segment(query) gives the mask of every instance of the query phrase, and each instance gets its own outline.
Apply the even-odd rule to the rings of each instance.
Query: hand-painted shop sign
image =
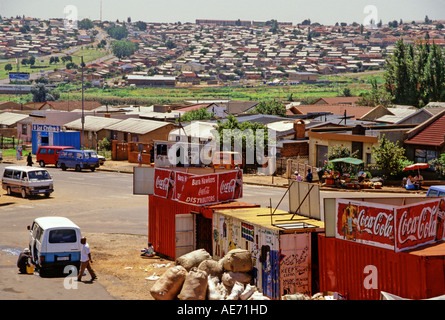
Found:
[[[237,199],[242,197],[242,170],[236,170],[200,175],[193,174],[175,170],[156,168],[154,182],[154,194],[157,196],[195,205],[204,205],[222,202],[230,200]]]
[[[32,129],[34,131],[38,131],[55,132],[60,132],[61,130],[61,126],[52,125],[40,124],[33,124]]]
[[[336,237],[342,239],[389,249],[395,250],[396,252],[410,249],[444,239],[444,227],[445,203],[444,199],[437,199],[398,207],[373,203],[341,199],[337,199],[337,205],[336,225]]]

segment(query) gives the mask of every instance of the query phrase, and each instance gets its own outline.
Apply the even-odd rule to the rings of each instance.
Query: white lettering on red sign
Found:
[[[389,214],[382,212],[378,213],[376,217],[366,215],[366,210],[361,210],[358,217],[358,225],[360,230],[368,233],[373,235],[385,237],[387,238],[391,238],[393,231],[393,227],[391,224],[394,218],[393,214]]]
[[[421,214],[418,216],[408,218],[408,212],[404,211],[400,218],[397,230],[397,238],[399,243],[402,244],[408,241],[416,241],[424,239],[431,237],[435,237],[436,233],[437,220],[436,219],[437,210],[437,206],[432,207],[434,208],[426,207],[423,208]]]
[[[235,189],[236,181],[237,180],[233,179],[228,182],[226,182],[223,180],[220,185],[220,192],[221,194],[226,193],[233,193]]]

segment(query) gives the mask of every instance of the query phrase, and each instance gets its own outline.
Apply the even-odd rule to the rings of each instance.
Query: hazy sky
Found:
[[[299,23],[308,17],[313,22],[318,22],[324,24],[334,24],[338,22],[355,22],[362,23],[371,12],[363,12],[366,6],[373,5],[376,10],[371,11],[380,19],[385,23],[393,20],[409,22],[413,20],[423,20],[427,14],[432,20],[445,20],[445,0],[324,0],[320,1],[312,0],[170,0],[102,0],[102,20],[125,20],[129,17],[134,21],[140,20],[148,22],[193,22],[197,19],[219,19],[236,20],[234,19],[264,21],[272,19],[295,23]],[[100,18],[100,7],[101,0],[0,0],[0,15],[8,17],[19,15],[41,18],[62,18],[74,11],[64,13],[64,8],[68,5],[76,6],[78,19],[89,18],[93,20]]]

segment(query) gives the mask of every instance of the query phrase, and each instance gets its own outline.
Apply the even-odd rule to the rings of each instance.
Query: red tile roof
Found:
[[[404,141],[407,144],[411,144],[433,146],[441,146],[444,144],[445,126],[445,114],[443,111],[436,119],[432,118],[432,122],[428,124],[420,131],[416,135]]]

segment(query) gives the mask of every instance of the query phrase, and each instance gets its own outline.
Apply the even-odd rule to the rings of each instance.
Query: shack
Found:
[[[220,259],[229,251],[235,248],[247,249],[252,253],[254,272],[254,283],[263,294],[273,299],[278,299],[284,295],[298,293],[309,294],[318,292],[318,269],[317,234],[324,231],[324,225],[322,221],[270,208],[251,208],[247,209],[227,210],[215,210],[213,214],[213,255],[214,259]]]
[[[149,195],[148,222],[148,238],[153,244],[155,251],[160,254],[174,259],[198,248],[204,248],[212,255],[212,226],[213,210],[222,208],[233,209],[259,207],[258,205],[235,201],[242,197],[242,170],[222,170],[198,168],[173,167],[171,168],[139,168],[135,172],[146,170],[152,170],[152,176],[144,180],[153,186],[151,190],[145,193]],[[137,174],[134,179],[139,179]]]
[[[32,153],[36,154],[39,147],[42,146],[72,146],[77,149],[80,149],[80,132],[76,131],[62,131],[60,126],[54,125],[47,125],[33,124],[32,129]]]

